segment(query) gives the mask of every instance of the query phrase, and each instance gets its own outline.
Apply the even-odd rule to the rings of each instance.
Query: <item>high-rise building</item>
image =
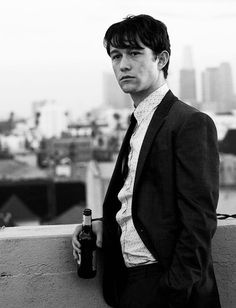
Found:
[[[217,102],[219,96],[218,91],[218,68],[213,67],[211,68],[206,68],[206,69],[202,74],[202,100],[204,105],[204,109],[208,109],[213,111],[217,111],[217,106],[216,102]]]
[[[103,85],[104,101],[105,105],[110,106],[108,107],[119,109],[132,107],[132,101],[129,94],[125,94],[120,88],[115,77],[112,73],[107,72],[103,72]]]
[[[67,111],[66,106],[59,104],[57,104],[54,100],[50,101],[44,100],[46,101],[33,102],[32,107],[34,113],[35,119],[35,127],[36,125],[38,131],[42,137],[48,138],[55,137],[60,137],[60,136],[62,132],[67,130],[68,122]]]
[[[234,96],[232,74],[230,64],[225,62],[226,63],[221,63],[219,67],[206,68],[206,70],[202,74],[202,97],[204,109],[208,109],[217,112],[227,112],[233,109],[235,109],[236,105],[234,107]]]
[[[220,64],[219,69],[219,81],[220,85],[219,90],[219,94],[218,107],[220,111],[227,111],[236,108],[236,104],[235,107],[233,103],[234,99],[234,95],[233,84],[232,72],[230,64],[226,62]]]
[[[182,67],[180,71],[180,91],[179,95],[182,100],[193,105],[197,104],[196,85],[196,75],[195,70],[193,64],[192,53],[191,46],[185,46],[183,54],[183,62]]]
[[[193,104],[193,106],[196,102],[197,101],[196,96],[196,83],[195,70],[193,69],[181,69],[180,72],[180,98],[188,103]]]

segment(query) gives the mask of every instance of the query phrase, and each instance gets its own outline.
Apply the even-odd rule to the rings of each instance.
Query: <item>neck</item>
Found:
[[[148,89],[138,92],[134,93],[130,93],[132,99],[134,103],[134,106],[137,107],[140,103],[141,102],[152,93],[158,89],[166,83],[166,79],[163,77],[164,78],[160,78],[156,83],[156,84]]]

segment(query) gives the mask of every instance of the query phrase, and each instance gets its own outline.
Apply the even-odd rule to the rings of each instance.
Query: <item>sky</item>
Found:
[[[0,118],[7,117],[12,110],[17,116],[29,116],[31,112],[31,105],[33,101],[54,100],[58,104],[64,105],[75,116],[79,116],[90,109],[98,107],[104,103],[104,95],[103,72],[112,72],[110,60],[103,46],[103,38],[106,30],[113,23],[120,21],[129,14],[149,14],[162,21],[167,25],[171,43],[172,52],[169,71],[169,80],[172,91],[177,95],[179,90],[179,69],[185,65],[184,50],[186,46],[191,46],[193,64],[197,72],[197,80],[198,94],[200,100],[200,74],[206,67],[217,66],[222,62],[228,62],[232,65],[234,82],[236,84],[236,44],[234,35],[236,27],[236,1],[232,0],[141,0],[88,0],[84,1],[78,0],[1,0],[0,5]]]

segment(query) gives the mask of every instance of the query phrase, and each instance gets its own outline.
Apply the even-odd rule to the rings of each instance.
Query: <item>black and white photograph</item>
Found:
[[[9,0],[0,2],[0,270],[0,308],[9,308],[236,308],[236,43],[234,37],[236,26],[236,0],[99,0],[82,1],[78,0]]]

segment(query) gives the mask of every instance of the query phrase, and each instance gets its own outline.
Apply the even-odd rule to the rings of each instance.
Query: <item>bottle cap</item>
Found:
[[[83,215],[87,216],[91,216],[92,211],[90,210],[92,209],[86,209],[83,211]]]

